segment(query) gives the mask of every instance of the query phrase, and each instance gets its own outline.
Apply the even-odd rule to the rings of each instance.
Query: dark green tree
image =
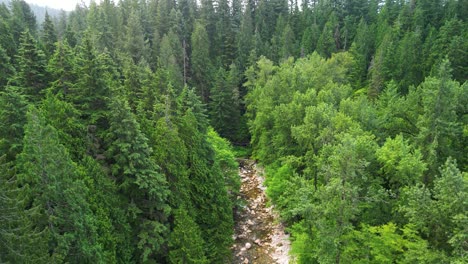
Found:
[[[180,208],[175,211],[174,217],[175,219],[174,228],[169,239],[169,262],[171,263],[204,264],[208,262],[204,254],[203,248],[204,244],[199,227],[187,212],[185,208]]]
[[[54,53],[49,60],[47,67],[47,71],[50,77],[51,82],[49,89],[55,94],[59,94],[69,101],[73,101],[70,97],[69,93],[74,90],[77,84],[80,77],[77,70],[77,60],[76,55],[66,40],[62,40],[56,44],[56,48]]]
[[[183,140],[188,152],[189,177],[190,181],[189,193],[193,206],[196,210],[195,222],[201,227],[202,237],[205,242],[205,253],[209,262],[222,263],[229,261],[229,248],[231,244],[231,238],[233,227],[233,219],[232,208],[225,185],[223,175],[219,166],[215,161],[215,153],[212,147],[207,141],[206,137],[208,122],[199,98],[195,94],[193,90],[185,89],[179,98],[180,102],[178,110],[181,114],[179,127],[181,140]],[[202,185],[198,184],[201,182],[205,183]]]
[[[35,36],[37,31],[37,24],[36,17],[31,9],[27,3],[23,0],[14,0],[10,2],[11,15],[10,20],[10,26],[12,30],[13,36],[15,43],[20,43],[23,32],[28,31]]]
[[[42,25],[41,39],[41,43],[43,47],[44,52],[47,58],[49,58],[54,54],[55,50],[55,44],[57,41],[57,34],[53,23],[48,13],[49,12],[46,12],[45,17],[45,19]]]
[[[138,14],[134,11],[132,11],[128,19],[128,22],[126,28],[126,41],[125,46],[127,54],[129,54],[133,60],[135,64],[139,63],[142,58],[148,58],[148,47],[145,38],[142,26],[140,22]]]
[[[5,157],[6,161],[14,161],[22,149],[22,139],[24,135],[24,130],[23,128],[26,123],[27,100],[18,87],[11,86],[7,86],[5,90],[0,93],[0,152],[7,156]]]
[[[6,157],[1,155],[0,160],[0,243],[0,250],[2,253],[0,256],[0,261],[4,262],[39,263],[49,263],[50,259],[48,255],[47,241],[43,239],[42,234],[34,229],[34,224],[28,216],[29,212],[36,210],[36,208],[31,208],[24,211],[25,199],[21,194],[27,186],[21,186],[18,182],[14,169],[11,162],[6,162]]]
[[[220,67],[216,75],[214,83],[210,93],[210,100],[209,105],[211,122],[216,131],[222,136],[231,140],[235,140],[238,132],[240,119],[240,114],[239,91],[237,86],[239,82],[239,74],[235,65],[232,65],[229,72]]]
[[[101,251],[100,245],[95,242],[97,235],[94,231],[93,216],[86,201],[88,190],[84,184],[83,180],[78,177],[78,166],[72,160],[67,150],[59,141],[56,129],[47,124],[41,112],[30,106],[28,113],[28,119],[25,129],[25,136],[23,142],[23,150],[19,157],[16,165],[19,171],[18,180],[23,188],[21,195],[25,199],[24,208],[28,216],[33,222],[35,231],[41,233],[41,237],[47,241],[48,253],[51,262],[59,262],[100,261]]]
[[[144,262],[152,259],[157,261],[161,255],[167,234],[167,219],[170,209],[167,204],[168,192],[168,186],[165,176],[159,172],[159,167],[151,157],[152,150],[148,145],[148,138],[141,132],[140,127],[127,102],[120,98],[114,97],[110,106],[111,112],[109,117],[110,127],[108,133],[107,140],[109,147],[105,154],[111,167],[111,173],[116,179],[119,191],[123,194],[122,198],[126,201],[125,211],[133,234],[131,245],[136,258]]]
[[[7,51],[0,45],[0,90],[3,90],[7,83],[10,78],[14,75],[15,71],[14,67],[12,66],[10,58],[7,53]]]
[[[212,73],[210,57],[209,50],[210,52],[210,45],[209,38],[204,26],[200,23],[196,23],[191,37],[192,47],[191,67],[192,77],[192,83],[204,102],[208,102],[209,94],[211,86]]]
[[[29,99],[33,101],[39,101],[43,95],[43,91],[47,86],[47,72],[45,71],[46,63],[44,53],[40,50],[36,41],[28,31],[22,32],[21,43],[18,50],[18,54],[16,58],[17,68],[17,73],[12,79],[12,84],[22,88]]]
[[[317,49],[318,53],[325,57],[331,57],[331,54],[337,52],[340,48],[340,39],[338,19],[336,13],[332,12],[328,20],[323,28],[322,33],[317,43]]]

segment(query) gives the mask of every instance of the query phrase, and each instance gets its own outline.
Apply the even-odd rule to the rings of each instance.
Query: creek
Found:
[[[279,217],[269,204],[265,192],[264,179],[262,171],[253,160],[243,159],[239,161],[239,172],[241,179],[240,201],[244,201],[244,205],[235,212],[235,222],[236,220],[234,239],[234,243],[232,247],[233,257],[233,263],[238,264],[254,263],[259,264],[271,264],[275,263],[282,264],[288,264],[290,259],[288,254],[290,247],[289,235],[284,232],[284,227],[279,221]]]

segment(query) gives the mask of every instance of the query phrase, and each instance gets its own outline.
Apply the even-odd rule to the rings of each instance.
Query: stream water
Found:
[[[264,179],[262,174],[259,170],[254,162],[250,160],[239,160],[240,165],[239,172],[242,180],[240,199],[245,201],[245,206],[235,212],[235,218],[236,224],[235,228],[234,243],[232,247],[233,255],[233,263],[238,264],[252,263],[263,264],[271,264],[275,263],[282,264],[288,264],[290,259],[288,253],[290,248],[289,235],[285,234],[283,225],[279,222],[278,217],[271,206],[267,206],[267,200],[263,183]]]

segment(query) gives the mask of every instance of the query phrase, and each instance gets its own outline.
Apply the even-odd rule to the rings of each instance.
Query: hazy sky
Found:
[[[68,11],[74,10],[75,7],[77,3],[81,3],[82,2],[86,4],[87,5],[89,5],[90,0],[24,0],[28,3],[35,4],[41,6],[47,6],[51,8],[60,9],[62,9]]]

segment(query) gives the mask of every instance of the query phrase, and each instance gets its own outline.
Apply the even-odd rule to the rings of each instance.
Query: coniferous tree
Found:
[[[237,59],[237,63],[240,71],[244,71],[248,66],[248,60],[250,52],[253,48],[253,44],[252,35],[254,32],[254,27],[252,19],[251,8],[250,3],[247,3],[242,18],[240,25],[239,31],[236,38],[237,42],[237,51],[236,55]]]
[[[233,140],[235,139],[238,132],[240,119],[240,114],[239,91],[237,87],[239,80],[239,78],[236,66],[233,63],[229,72],[221,68],[218,70],[213,87],[210,93],[210,101],[209,105],[210,109],[210,118],[213,126],[218,133],[223,137]]]
[[[17,176],[11,162],[7,162],[5,156],[0,156],[0,213],[0,250],[2,253],[0,256],[0,261],[5,262],[40,263],[47,263],[51,260],[48,255],[47,241],[43,239],[42,233],[35,230],[33,221],[29,217],[28,213],[37,209],[32,207],[24,211],[25,199],[21,194],[27,186],[21,186],[18,182]]]
[[[188,150],[188,156],[190,187],[189,188],[193,207],[197,209],[195,220],[198,225],[202,227],[202,237],[205,242],[205,253],[209,262],[228,262],[233,224],[232,209],[222,175],[219,167],[214,162],[214,152],[212,148],[206,140],[206,133],[207,121],[200,101],[192,90],[185,89],[179,98],[183,103],[178,106],[181,113],[180,128],[180,135],[184,142]],[[204,181],[204,185],[197,184]]]
[[[10,58],[7,53],[5,49],[0,45],[0,90],[3,90],[6,85],[8,81],[12,76],[14,74],[15,70],[11,63]]]
[[[202,239],[200,230],[198,226],[184,208],[180,208],[176,210],[174,217],[175,219],[174,229],[171,234],[169,241],[169,263],[195,263],[199,264],[208,263],[203,250],[203,245],[204,243]]]
[[[36,36],[37,26],[36,17],[31,9],[27,3],[23,0],[14,0],[10,2],[11,15],[10,19],[10,23],[15,43],[20,43],[23,32],[28,31],[33,35]]]
[[[13,161],[16,159],[16,155],[20,153],[22,148],[22,139],[24,135],[24,130],[23,128],[26,123],[26,118],[25,113],[27,109],[27,101],[24,95],[21,93],[19,88],[12,86],[7,86],[5,90],[0,93],[0,152],[6,155],[6,161]]]
[[[210,45],[209,38],[207,32],[204,27],[201,23],[196,23],[191,37],[192,49],[192,56],[191,61],[192,71],[192,79],[193,85],[198,92],[204,103],[208,102],[210,88],[211,86],[211,65],[209,52],[210,50]]]
[[[332,53],[334,53],[340,49],[339,36],[339,28],[337,15],[334,11],[330,16],[324,27],[321,35],[317,43],[317,50],[322,56],[326,57],[330,57]]]
[[[82,180],[78,176],[78,166],[72,161],[67,149],[60,143],[56,129],[46,123],[41,113],[31,106],[28,113],[28,119],[25,129],[25,136],[23,142],[23,150],[18,159],[17,165],[19,173],[18,178],[19,183],[24,186],[21,195],[25,199],[24,208],[28,216],[34,223],[34,230],[40,233],[48,247],[47,251],[51,262],[61,262],[65,261],[76,262],[80,260],[91,261],[99,261],[100,253],[100,245],[95,243],[97,234],[93,232],[93,216],[86,201],[87,189]]]
[[[168,34],[164,35],[161,40],[159,57],[158,59],[159,67],[163,68],[168,74],[168,78],[177,91],[180,91],[184,85],[183,67],[180,63],[180,54],[182,50],[178,36],[171,30],[170,30]]]
[[[47,58],[49,58],[54,54],[55,50],[55,44],[57,41],[57,34],[53,23],[48,13],[49,12],[46,12],[45,17],[45,19],[42,25],[42,30],[41,39],[44,52]]]
[[[147,58],[147,47],[144,34],[143,33],[143,29],[140,23],[137,13],[134,10],[129,16],[127,25],[126,30],[126,40],[125,47],[127,52],[131,57],[135,64],[139,63],[142,58]]]
[[[13,34],[13,30],[12,30],[10,21],[11,17],[11,15],[10,11],[7,6],[3,3],[1,3],[0,6],[0,46],[1,46],[5,49],[8,56],[12,59],[13,59],[17,49],[17,44],[18,44],[17,40],[15,41]]]
[[[92,44],[89,36],[85,36],[80,46],[76,59],[76,67],[77,73],[80,73],[77,83],[70,88],[70,97],[78,110],[82,111],[84,118],[92,124],[97,125],[101,128],[105,128],[108,124],[105,124],[104,116],[108,109],[108,102],[107,101],[110,95],[110,78],[113,78],[112,65],[106,64],[107,61],[109,63],[107,54],[98,54],[98,53]]]
[[[151,259],[157,260],[162,251],[167,233],[167,219],[170,209],[167,204],[168,188],[165,176],[160,173],[158,166],[151,157],[152,150],[148,145],[148,138],[141,132],[140,127],[126,102],[122,99],[115,97],[111,104],[110,127],[107,140],[109,147],[106,153],[111,167],[112,174],[117,180],[118,187],[127,203],[125,210],[134,236],[131,244],[138,260],[145,262]]]
[[[56,44],[56,48],[54,53],[49,60],[47,67],[47,71],[50,77],[51,82],[49,88],[55,94],[59,94],[65,98],[69,101],[73,101],[70,97],[69,93],[73,91],[79,79],[79,75],[77,71],[77,66],[76,55],[71,46],[69,45],[67,40],[62,40]]]
[[[45,69],[46,65],[45,56],[43,52],[39,49],[36,41],[28,31],[22,32],[21,41],[16,59],[17,67],[17,72],[15,76],[13,76],[12,83],[17,86],[22,88],[24,90],[24,94],[28,96],[31,101],[39,101],[43,95],[43,91],[47,85],[47,78]]]

